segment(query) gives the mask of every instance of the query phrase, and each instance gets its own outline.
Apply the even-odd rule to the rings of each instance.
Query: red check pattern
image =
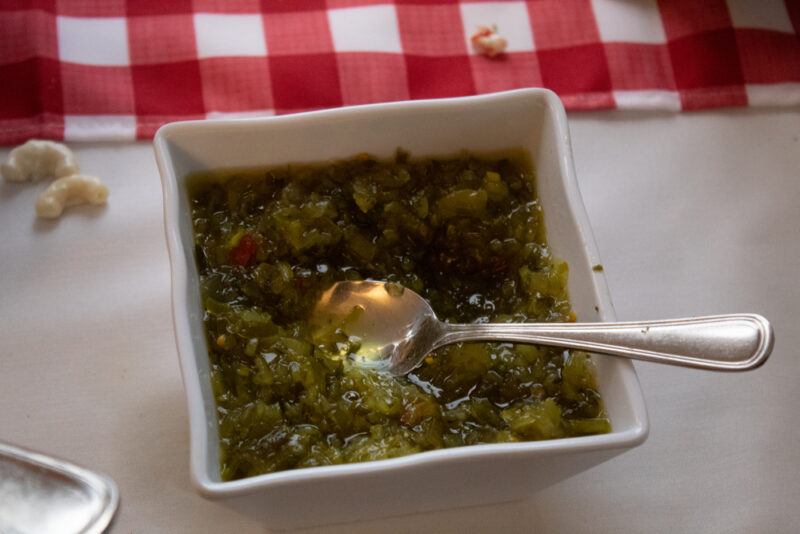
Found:
[[[547,87],[559,93],[568,109],[668,109],[677,111],[730,106],[800,104],[800,0],[539,0],[3,0],[0,4],[0,144],[16,144],[32,137],[74,140],[147,139],[166,121],[211,117],[267,115],[354,104],[467,95],[525,87]],[[468,40],[478,26],[494,24],[509,43],[506,53],[492,59],[474,54]]]

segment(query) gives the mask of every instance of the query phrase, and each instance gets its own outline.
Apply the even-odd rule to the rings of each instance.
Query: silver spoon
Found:
[[[646,361],[712,370],[741,371],[756,368],[766,361],[773,347],[773,332],[770,324],[764,317],[754,314],[721,315],[669,320],[610,323],[511,323],[453,324],[440,321],[426,300],[408,288],[376,281],[349,281],[336,283],[322,295],[312,312],[310,322],[319,328],[341,325],[346,334],[358,340],[360,347],[351,357],[357,364],[398,375],[409,373],[433,350],[452,343],[471,341],[503,341],[546,345],[577,349]]]

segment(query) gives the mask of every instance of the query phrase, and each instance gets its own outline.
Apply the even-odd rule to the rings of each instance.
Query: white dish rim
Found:
[[[267,122],[274,124],[323,119],[335,119],[345,115],[404,109],[420,109],[532,96],[541,97],[555,117],[558,139],[558,158],[567,191],[566,200],[578,225],[586,252],[593,263],[600,263],[598,251],[578,187],[574,168],[566,114],[562,103],[555,93],[546,89],[520,89],[474,96],[370,104],[259,118],[199,120],[177,122],[164,125],[156,133],[153,144],[162,181],[165,230],[171,269],[171,304],[178,354],[189,409],[191,474],[194,485],[201,494],[209,498],[226,498],[316,480],[354,476],[424,466],[431,463],[450,463],[487,456],[508,457],[556,454],[631,448],[645,441],[649,432],[649,423],[643,395],[632,362],[621,360],[620,378],[632,401],[630,406],[635,422],[630,428],[605,434],[552,440],[480,445],[427,451],[397,458],[359,463],[316,467],[277,472],[231,481],[216,481],[208,471],[206,448],[211,423],[204,416],[199,374],[191,338],[186,295],[187,269],[179,228],[179,181],[182,177],[176,176],[168,144],[170,137],[188,130],[214,128],[221,130],[254,126]],[[594,285],[604,321],[615,320],[614,310],[603,272],[594,272]]]

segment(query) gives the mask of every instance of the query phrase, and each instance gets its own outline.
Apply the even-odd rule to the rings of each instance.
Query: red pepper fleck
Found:
[[[240,266],[247,266],[251,261],[255,255],[258,249],[258,243],[252,235],[248,233],[241,237],[238,244],[230,251],[230,259],[233,264]]]

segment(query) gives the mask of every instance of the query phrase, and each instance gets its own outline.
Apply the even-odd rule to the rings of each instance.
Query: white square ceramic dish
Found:
[[[535,442],[484,445],[432,451],[390,460],[286,471],[229,482],[220,481],[215,403],[209,381],[209,363],[204,333],[185,180],[190,172],[207,169],[264,166],[339,159],[365,152],[388,159],[400,146],[416,157],[453,154],[463,149],[482,152],[524,147],[534,160],[551,249],[570,264],[569,289],[574,310],[582,321],[609,321],[615,318],[603,273],[591,270],[599,260],[574,173],[566,116],[559,98],[549,90],[527,89],[481,96],[360,106],[259,119],[181,122],[163,126],[155,136],[155,150],[163,184],[166,233],[172,268],[172,303],[178,351],[189,408],[191,472],[196,488],[207,497],[226,499],[230,505],[263,518],[272,528],[291,528],[518,499],[608,459],[645,441],[649,427],[640,387],[631,362],[626,359],[596,356],[599,386],[614,430],[611,434]]]

